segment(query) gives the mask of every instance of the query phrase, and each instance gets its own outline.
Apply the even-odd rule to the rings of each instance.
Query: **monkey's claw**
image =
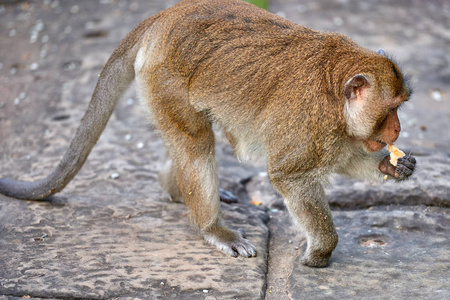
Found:
[[[248,257],[257,257],[257,252],[255,246],[249,241],[243,237],[241,231],[232,231],[222,227],[218,233],[214,234],[205,234],[204,237],[208,243],[215,246],[220,250],[226,253],[231,256],[235,257],[239,256]]]
[[[247,241],[245,242],[247,243],[238,244],[240,243],[232,245],[231,247],[233,251],[233,256],[235,257],[239,256],[237,255],[251,257],[256,256],[256,251],[253,246],[252,244]]]
[[[241,256],[246,257],[256,257],[257,255],[256,248],[246,239],[242,237],[240,237],[235,240],[228,243],[224,243],[222,246],[222,250],[226,252],[226,253],[230,253],[233,257]]]

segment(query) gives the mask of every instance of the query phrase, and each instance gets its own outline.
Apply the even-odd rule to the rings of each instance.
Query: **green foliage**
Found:
[[[269,0],[243,0],[245,1],[253,4],[261,8],[268,10],[268,4]]]

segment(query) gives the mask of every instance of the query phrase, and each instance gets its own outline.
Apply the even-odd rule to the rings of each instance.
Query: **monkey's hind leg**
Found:
[[[218,178],[214,147],[214,135],[210,125],[206,128],[199,129],[195,134],[182,133],[177,138],[176,144],[169,150],[173,159],[173,164],[170,172],[173,176],[172,183],[176,182],[178,188],[176,193],[181,196],[185,203],[190,208],[191,216],[203,235],[207,242],[215,246],[219,249],[233,256],[241,255],[249,257],[256,256],[256,252],[255,248],[248,240],[244,239],[240,232],[230,230],[223,225],[219,218],[219,210],[220,206]],[[175,144],[169,142],[170,146]]]
[[[171,201],[181,203],[185,203],[178,188],[173,167],[172,168],[173,163],[171,159],[167,157],[163,170],[159,174],[159,179],[163,188],[168,194]],[[238,198],[232,193],[221,188],[219,190],[219,197],[221,202],[224,202],[229,204],[238,202]]]
[[[175,200],[183,199],[189,209],[193,220],[200,230],[206,241],[232,256],[240,255],[249,257],[256,256],[256,248],[237,231],[230,230],[223,225],[219,217],[219,211],[220,205],[218,175],[215,154],[215,139],[212,125],[205,112],[198,112],[189,104],[187,89],[182,83],[176,86],[160,88],[156,83],[152,89],[154,93],[149,101],[161,135],[164,140],[168,153],[169,160],[164,171],[161,175],[163,186]],[[171,84],[177,84],[178,80],[172,80]]]

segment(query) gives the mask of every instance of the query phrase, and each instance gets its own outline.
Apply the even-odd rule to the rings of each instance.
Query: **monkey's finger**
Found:
[[[402,158],[408,161],[413,164],[416,164],[416,160],[413,156],[409,155],[407,155]]]
[[[399,178],[405,178],[411,176],[413,172],[413,169],[411,169],[401,164],[400,163],[397,167],[396,171],[399,175],[398,179]]]
[[[403,158],[399,158],[398,161],[398,166],[404,166],[412,170],[414,170],[415,166],[415,163],[409,160]]]

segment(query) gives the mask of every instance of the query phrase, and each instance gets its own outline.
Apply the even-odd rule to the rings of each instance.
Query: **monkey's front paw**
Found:
[[[307,266],[311,267],[322,268],[327,266],[332,253],[326,254],[321,253],[318,251],[314,253],[306,252],[301,259],[301,263]]]
[[[397,164],[396,172],[395,177],[398,180],[403,180],[407,178],[412,175],[415,169],[416,162],[415,158],[409,155],[407,155],[402,158],[399,158]]]
[[[204,235],[206,241],[210,244],[216,246],[220,250],[234,257],[240,256],[247,257],[256,257],[257,255],[256,249],[248,240],[244,238],[241,231],[233,231],[228,229],[224,227],[218,227],[220,228],[215,228],[212,232],[206,233]]]
[[[390,163],[390,156],[388,155],[382,159],[378,166],[379,170],[384,174],[391,176],[398,181],[406,179],[413,174],[415,167],[416,163],[416,159],[408,154],[402,158],[398,158],[397,162],[397,166],[395,166]]]

